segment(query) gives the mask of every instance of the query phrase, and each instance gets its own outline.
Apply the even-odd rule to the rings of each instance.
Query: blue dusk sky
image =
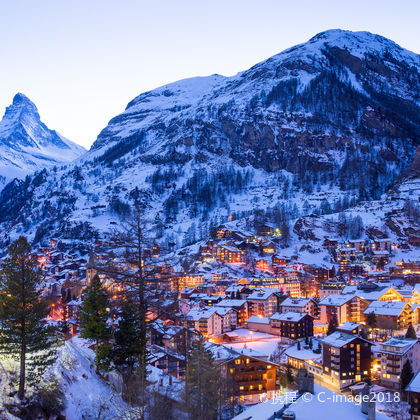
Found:
[[[24,93],[37,105],[43,121],[51,128],[88,148],[111,118],[124,110],[127,103],[140,93],[182,78],[215,74],[232,75],[289,47],[306,41],[317,33],[329,29],[365,30],[385,36],[412,51],[420,53],[420,0],[395,1],[387,0],[252,0],[207,0],[148,0],[73,0],[69,1],[47,0],[0,0],[0,113],[10,104],[16,91]]]

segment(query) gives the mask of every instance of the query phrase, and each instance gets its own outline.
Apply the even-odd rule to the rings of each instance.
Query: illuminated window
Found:
[[[244,386],[240,386],[240,390],[244,390]]]
[[[236,359],[235,362],[235,364],[241,364],[241,360],[240,359]]]
[[[232,368],[230,370],[231,375],[232,374],[233,374],[235,370]]]
[[[250,359],[248,359],[250,358],[246,359],[246,363],[249,364],[250,363]]]

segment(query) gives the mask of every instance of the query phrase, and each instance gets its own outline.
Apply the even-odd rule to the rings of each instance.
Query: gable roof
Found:
[[[412,306],[405,302],[397,302],[377,301],[373,301],[367,308],[364,312],[364,314],[374,313],[378,315],[399,316],[403,312],[407,305],[410,307]]]

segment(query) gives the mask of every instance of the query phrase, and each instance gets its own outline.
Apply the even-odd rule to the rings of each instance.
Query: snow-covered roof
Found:
[[[302,320],[308,314],[304,313],[296,312],[290,312],[280,313],[276,312],[278,313],[273,314],[270,319],[272,320],[285,321],[298,322]]]
[[[313,352],[313,349],[317,349],[318,347],[318,340],[314,338],[312,340],[312,349],[308,349],[304,348],[304,342],[300,342],[301,348],[299,351],[297,343],[294,344],[288,348],[287,348],[285,352],[286,356],[294,358],[300,360],[314,360],[320,357],[320,354],[316,353]]]
[[[411,339],[403,337],[393,337],[388,340],[380,344],[380,348],[381,352],[392,353],[393,353],[391,349],[391,351],[385,348],[387,347],[387,346],[399,348],[398,354],[404,354],[413,346],[419,341],[416,339]]]
[[[405,302],[397,302],[377,301],[373,301],[367,308],[364,312],[364,314],[374,313],[378,315],[399,316],[403,311],[408,304]]]
[[[339,348],[345,345],[350,343],[357,338],[357,336],[349,334],[339,331],[335,331],[335,332],[325,337],[322,341],[325,344],[335,347]]]
[[[349,301],[354,297],[354,295],[348,294],[344,295],[340,294],[338,295],[330,295],[326,297],[319,302],[319,305],[334,306],[341,306],[348,302]]]
[[[255,315],[252,315],[252,316],[248,318],[247,323],[252,323],[265,324],[269,324],[269,318]]]
[[[246,303],[246,300],[240,299],[225,299],[219,302],[214,305],[216,307],[227,307],[236,308],[240,307]]]
[[[186,315],[186,319],[192,321],[198,321],[201,319],[209,318],[215,314],[216,313],[216,309],[212,307],[213,308],[192,308]]]
[[[420,372],[418,372],[412,379],[408,386],[405,389],[405,391],[408,391],[420,393]]]
[[[271,295],[277,291],[277,289],[269,289],[271,290],[263,291],[256,291],[251,294],[247,297],[247,300],[264,300],[268,299]]]
[[[311,300],[310,298],[286,298],[280,305],[280,306],[295,307],[301,307],[301,308],[307,305]]]
[[[359,323],[348,321],[338,327],[338,329],[345,332],[346,331],[350,331],[350,332],[354,330],[355,329],[359,328],[362,325]]]
[[[341,395],[339,395],[328,389],[316,384],[314,386],[314,395],[309,394],[305,394],[305,398],[300,397],[287,408],[286,412],[294,413],[296,420],[324,420],[327,418],[345,420],[366,420],[367,416],[361,412],[361,406]],[[251,406],[231,420],[266,420],[275,418],[277,413],[282,409],[285,402],[290,402],[291,400],[282,399],[279,397]],[[376,412],[375,420],[391,420],[391,418],[379,412]]]

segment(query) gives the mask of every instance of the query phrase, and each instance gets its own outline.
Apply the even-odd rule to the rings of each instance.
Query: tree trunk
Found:
[[[20,372],[19,383],[18,398],[23,401],[25,390],[25,379],[26,371],[25,373],[26,361],[26,345],[25,341],[23,341],[21,349],[20,362]]]

